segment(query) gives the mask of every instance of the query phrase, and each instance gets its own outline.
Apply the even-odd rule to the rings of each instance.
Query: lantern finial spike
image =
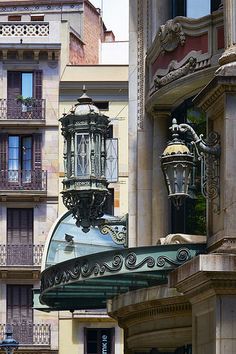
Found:
[[[83,85],[83,93],[86,93],[87,91],[86,87],[87,86]]]

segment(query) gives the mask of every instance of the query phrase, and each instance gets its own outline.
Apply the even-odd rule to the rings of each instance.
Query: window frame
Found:
[[[115,327],[103,327],[105,328],[97,327],[84,327],[84,354],[115,354]],[[90,331],[95,331],[97,332],[97,336],[96,341],[97,339],[96,351],[95,353],[89,352],[88,351],[88,343],[87,338],[89,330]],[[101,350],[102,346],[101,338],[99,338],[99,334],[101,336],[103,335],[101,333],[104,331],[109,331],[110,333],[110,342],[111,350],[106,352],[106,351]],[[100,349],[99,347],[100,344]]]

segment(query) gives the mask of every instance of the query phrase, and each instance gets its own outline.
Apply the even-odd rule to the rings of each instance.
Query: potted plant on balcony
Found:
[[[18,95],[16,98],[17,103],[21,103],[22,105],[22,112],[27,112],[32,110],[32,109],[35,105],[35,98],[31,97],[26,97],[25,99],[22,95]]]

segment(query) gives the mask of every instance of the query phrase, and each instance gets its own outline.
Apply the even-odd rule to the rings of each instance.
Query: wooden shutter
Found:
[[[33,134],[33,153],[34,169],[37,170],[42,170],[42,134],[38,133],[34,133],[36,134]]]
[[[12,244],[19,245],[33,245],[33,208],[8,208],[7,211],[7,242],[10,246]]]
[[[19,72],[9,71],[7,75],[7,115],[8,119],[14,119],[19,116],[21,115],[22,106],[20,102],[17,102],[16,97],[21,95],[22,91],[22,79],[21,72]]]
[[[3,133],[4,134],[0,134],[0,171],[8,170],[7,169],[7,147],[8,135]]]
[[[33,312],[32,307],[33,303],[32,294],[32,285],[7,285],[7,323],[13,324],[13,328],[14,338],[21,343],[30,344],[33,340]]]
[[[9,71],[7,75],[7,95],[8,99],[14,99],[17,97],[15,96],[21,95],[21,72],[19,72]]]
[[[42,71],[35,71],[34,74],[34,96],[35,98],[40,100],[41,98],[42,100]]]

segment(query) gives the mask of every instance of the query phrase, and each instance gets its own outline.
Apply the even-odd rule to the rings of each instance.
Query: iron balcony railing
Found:
[[[43,251],[44,246],[43,245],[15,244],[6,245],[4,244],[0,244],[0,266],[21,266],[28,265],[37,266],[41,266]]]
[[[45,99],[39,99],[31,98],[33,99],[29,100],[25,103],[23,101],[15,99],[0,99],[0,120],[5,120],[9,119],[14,120],[18,120],[22,119],[29,120],[45,120]]]
[[[40,191],[47,191],[47,172],[42,170],[0,170],[0,190],[21,190],[25,191],[29,190]]]
[[[50,346],[51,342],[51,325],[49,324],[39,324],[33,323],[29,321],[25,321],[21,322],[11,323],[12,324],[13,334],[14,339],[16,339],[20,344],[31,345]],[[0,340],[4,339],[5,335],[5,330],[6,324],[0,324]]]

